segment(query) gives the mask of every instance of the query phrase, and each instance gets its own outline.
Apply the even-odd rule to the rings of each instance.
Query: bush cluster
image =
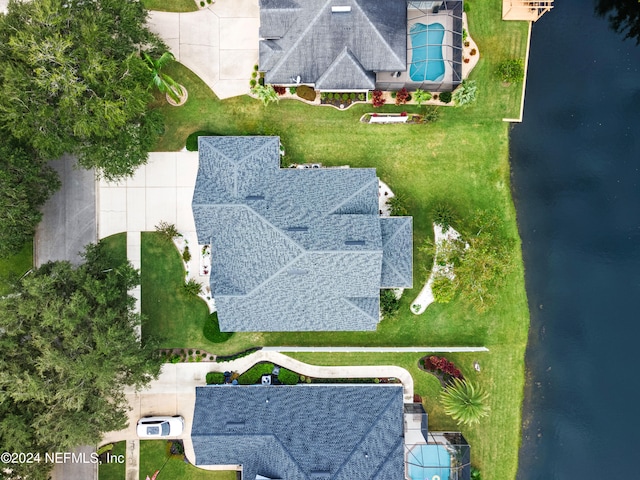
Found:
[[[296,88],[296,95],[303,99],[307,100],[308,101],[314,101],[316,97],[316,91],[312,88],[308,86],[304,85],[301,85]]]
[[[439,96],[440,100],[444,103],[450,103],[452,98],[452,93],[450,92],[441,92]]]
[[[386,103],[386,101],[383,97],[383,92],[379,90],[374,90],[372,93],[372,103],[373,107],[380,107]]]
[[[294,385],[299,382],[300,378],[298,374],[285,368],[281,367],[278,376],[278,380],[282,383],[286,385]]]
[[[206,381],[207,385],[217,384],[224,384],[225,378],[223,373],[221,372],[209,372],[206,376]]]
[[[260,383],[262,375],[269,375],[273,372],[274,364],[269,362],[265,362],[256,364],[249,369],[238,377],[238,383],[242,385],[251,385],[255,384]]]
[[[274,84],[273,88],[275,92],[279,95],[284,95],[286,92],[286,87],[282,86],[275,86]]]

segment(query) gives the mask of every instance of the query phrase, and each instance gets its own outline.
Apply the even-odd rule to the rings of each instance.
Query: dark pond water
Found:
[[[640,46],[610,29],[607,20],[594,14],[594,0],[558,0],[554,9],[534,25],[524,122],[511,131],[511,147],[513,186],[525,261],[527,289],[532,319],[527,360],[529,378],[524,409],[524,428],[518,480],[556,479],[581,480],[639,479],[640,343]]]

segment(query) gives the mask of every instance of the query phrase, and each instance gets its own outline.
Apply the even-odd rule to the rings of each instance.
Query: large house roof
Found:
[[[342,385],[248,386],[226,386],[196,387],[196,403],[191,434],[197,465],[238,464],[243,465],[243,479],[261,478],[296,480],[404,480],[404,447],[403,398],[401,385],[372,385],[364,386]]]
[[[374,89],[373,71],[406,71],[407,41],[406,33],[407,17],[407,0],[260,0],[260,31],[259,62],[267,83],[280,84],[296,83],[299,76],[301,83],[313,83],[320,89]]]
[[[412,287],[412,223],[410,217],[382,218],[378,216],[378,180],[374,169],[279,169],[279,137],[199,137],[200,161],[192,205],[199,243],[212,245],[211,289],[216,302],[220,326],[223,331],[280,331],[375,330],[379,319],[379,288],[384,287]]]

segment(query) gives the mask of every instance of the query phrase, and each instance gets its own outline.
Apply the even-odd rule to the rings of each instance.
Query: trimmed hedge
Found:
[[[215,136],[219,134],[209,131],[196,131],[188,136],[186,140],[186,147],[187,151],[198,151],[198,136]]]
[[[208,385],[215,384],[224,384],[225,378],[223,373],[221,372],[209,372],[206,376],[206,382]]]
[[[440,100],[444,103],[450,103],[452,98],[452,93],[450,92],[441,92],[439,96]]]
[[[214,343],[222,343],[226,341],[233,336],[234,332],[221,332],[219,327],[219,323],[216,311],[207,318],[203,330],[203,334],[206,339]]]
[[[288,385],[294,385],[299,382],[300,378],[298,374],[285,368],[281,367],[278,376],[278,380],[282,383]]]
[[[262,375],[269,375],[273,372],[274,364],[267,362],[265,363],[259,363],[255,365],[245,372],[238,377],[238,383],[242,385],[251,385],[256,384],[261,382]]]
[[[304,85],[301,85],[297,87],[296,91],[296,95],[306,100],[310,101],[314,101],[316,97],[316,91],[312,88],[308,86]]]
[[[224,356],[218,356],[215,360],[219,363],[231,361],[240,358],[247,356],[257,351],[261,350],[261,347],[253,347],[232,355]]]

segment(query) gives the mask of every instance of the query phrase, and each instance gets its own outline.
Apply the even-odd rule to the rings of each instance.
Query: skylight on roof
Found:
[[[333,14],[334,13],[347,13],[351,12],[351,6],[332,6],[331,10]]]

